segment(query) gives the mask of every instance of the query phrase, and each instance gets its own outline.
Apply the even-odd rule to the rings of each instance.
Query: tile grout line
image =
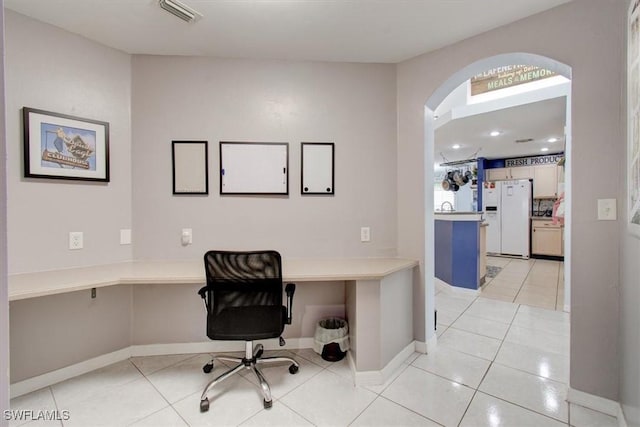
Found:
[[[140,373],[151,386],[161,397],[168,405],[178,416],[188,427],[190,425],[182,416],[173,406],[173,405],[160,391],[147,376],[140,369],[130,358],[129,360],[132,364]],[[128,425],[132,425],[163,410],[167,408],[166,407],[159,409],[159,410],[139,419],[137,419]],[[161,369],[156,370],[152,373],[158,372],[162,370],[176,365],[181,362],[177,362]],[[192,359],[188,358],[184,360]],[[204,354],[209,354],[208,352]]]

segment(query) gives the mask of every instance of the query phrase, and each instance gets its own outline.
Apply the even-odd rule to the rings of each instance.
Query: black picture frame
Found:
[[[208,141],[192,141],[174,140],[172,143],[172,187],[173,195],[209,195],[208,149]]]
[[[301,142],[301,195],[327,195],[331,196],[335,194],[335,144],[332,142]],[[328,150],[319,151],[319,149],[326,147],[331,153],[325,152]],[[330,167],[330,171],[326,171],[327,167]],[[328,160],[328,154],[330,157],[330,163]]]
[[[220,195],[246,196],[289,196],[289,142],[254,142],[220,141],[219,145],[220,153],[219,159]]]
[[[23,161],[25,178],[38,178],[88,181],[109,182],[110,178],[109,163],[109,123],[102,121],[63,114],[27,107],[22,107],[23,123]]]

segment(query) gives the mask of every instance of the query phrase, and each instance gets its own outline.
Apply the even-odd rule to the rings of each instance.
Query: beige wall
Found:
[[[621,167],[625,145],[621,112],[622,77],[624,69],[622,52],[625,12],[623,3],[615,0],[579,0],[428,54],[398,64],[398,246],[400,255],[426,259],[423,247],[424,235],[424,114],[423,107],[426,101],[451,75],[478,60],[503,53],[524,52],[546,56],[571,66],[573,71],[572,88],[573,150],[569,153],[573,162],[573,207],[571,244],[576,250],[571,260],[572,292],[571,368],[570,381],[571,388],[613,399],[618,399],[618,292],[620,280],[619,269],[619,223],[596,221],[597,198],[622,198],[624,189],[593,176],[593,171],[617,171]],[[424,312],[424,305],[419,300],[415,312],[418,323]],[[425,335],[423,325],[415,324],[417,331],[420,326],[423,340]],[[425,288],[419,287],[418,298]]]
[[[619,364],[620,392],[619,398],[627,423],[629,427],[640,427],[640,327],[640,313],[638,309],[640,305],[640,288],[639,284],[640,270],[640,238],[629,235],[626,228],[627,197],[625,197],[620,205],[621,209],[621,229],[622,239],[620,252],[621,256],[620,323],[620,335],[619,339],[620,345],[620,360]],[[629,185],[626,174],[626,168],[621,167],[621,179]],[[631,0],[626,0],[627,8]]]
[[[133,289],[133,310],[131,330],[131,345],[206,342],[206,312],[202,299],[196,294],[201,285],[135,285]],[[317,322],[324,317],[337,316],[345,318],[345,282],[336,282],[307,282],[298,284],[294,297],[292,325],[287,325],[283,334],[283,338],[310,338],[314,336]]]
[[[13,383],[65,367],[128,347],[131,343],[132,291],[129,285],[97,288],[97,298],[93,299],[89,290],[10,302],[11,323],[10,327],[11,383]]]
[[[396,254],[396,164],[395,65],[243,60],[185,57],[134,56],[133,61],[133,179],[134,255],[136,259],[161,258],[199,258],[209,248],[275,248],[286,257],[390,256]],[[289,197],[219,196],[219,141],[248,141],[289,142]],[[209,140],[209,197],[172,196],[171,144],[173,140]],[[300,196],[300,144],[304,142],[335,142],[335,196]],[[193,228],[193,245],[184,248],[180,243],[181,228]],[[371,243],[360,243],[360,226],[371,226]]]
[[[579,249],[573,257],[571,387],[621,401],[630,425],[638,425],[638,276],[639,240],[623,234],[623,223],[596,222],[596,199],[614,197],[624,201],[623,189],[593,177],[592,170],[623,170],[624,144],[622,105],[624,2],[612,0],[576,0],[572,3],[403,63],[397,66],[397,110],[394,66],[173,58],[134,57],[132,69],[130,56],[7,11],[6,53],[8,170],[8,216],[11,273],[116,261],[132,257],[131,247],[118,245],[118,229],[132,226],[131,184],[135,197],[133,221],[136,258],[182,258],[198,256],[208,247],[241,247],[249,244],[278,247],[288,256],[370,256],[394,254],[424,259],[424,223],[423,104],[450,75],[476,60],[507,52],[531,52],[558,60],[573,67],[573,223],[572,246]],[[100,119],[111,122],[112,181],[109,185],[26,181],[22,178],[20,110],[23,105]],[[222,198],[217,195],[217,140],[290,141],[290,198]],[[209,139],[210,197],[171,197],[170,139]],[[336,197],[329,198],[299,196],[299,141],[334,141],[336,145]],[[416,280],[414,295],[414,323],[417,339],[424,339],[424,280]],[[66,249],[68,231],[85,231],[86,250],[73,253]],[[0,229],[0,305],[6,294],[5,242]],[[47,308],[32,304],[11,304],[17,319]],[[179,245],[179,228],[194,227],[194,245],[185,249]],[[69,295],[61,305],[89,310],[83,293]],[[373,242],[361,245],[358,232],[361,225],[371,225]],[[113,301],[115,307],[126,307],[132,296],[125,293]],[[6,399],[4,377],[0,375],[0,408]],[[135,145],[131,148],[130,104],[133,112]],[[0,216],[7,204],[0,187]],[[108,348],[118,349],[121,344],[112,339]],[[0,355],[0,373],[7,359]],[[620,351],[618,355],[618,320],[620,324]],[[27,351],[27,341],[15,344]],[[131,156],[136,170],[131,177]]]
[[[8,153],[7,181],[8,185],[8,215],[9,273],[17,273],[106,263],[131,259],[131,246],[119,245],[120,228],[131,228],[131,130],[130,119],[131,75],[130,56],[7,10],[6,15],[6,105]],[[110,148],[111,180],[108,184],[23,178],[22,161],[22,127],[21,110],[24,106],[110,122]],[[84,250],[68,251],[68,235],[70,231],[84,231]]]
[[[0,413],[9,408],[9,330],[8,326],[9,320],[9,312],[4,308],[8,306],[7,277],[7,200],[6,195],[7,187],[5,179],[0,179],[0,186]],[[4,0],[0,0],[0,177],[6,177],[6,136],[5,129],[4,76],[5,72],[4,63]],[[8,423],[2,419],[0,426]]]

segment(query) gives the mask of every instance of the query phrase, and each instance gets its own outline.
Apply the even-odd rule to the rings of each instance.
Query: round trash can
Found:
[[[339,318],[328,318],[319,321],[316,327],[314,339],[314,350],[325,360],[333,362],[341,360],[345,357],[347,350],[349,350],[348,323],[344,320]]]

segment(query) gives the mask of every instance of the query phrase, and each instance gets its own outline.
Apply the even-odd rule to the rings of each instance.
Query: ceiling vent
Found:
[[[532,138],[526,138],[522,139],[519,139],[515,140],[515,143],[526,143],[534,141],[534,139]]]
[[[202,17],[203,15],[181,2],[177,0],[159,0],[159,4],[161,8],[179,18],[187,22],[194,22]]]

